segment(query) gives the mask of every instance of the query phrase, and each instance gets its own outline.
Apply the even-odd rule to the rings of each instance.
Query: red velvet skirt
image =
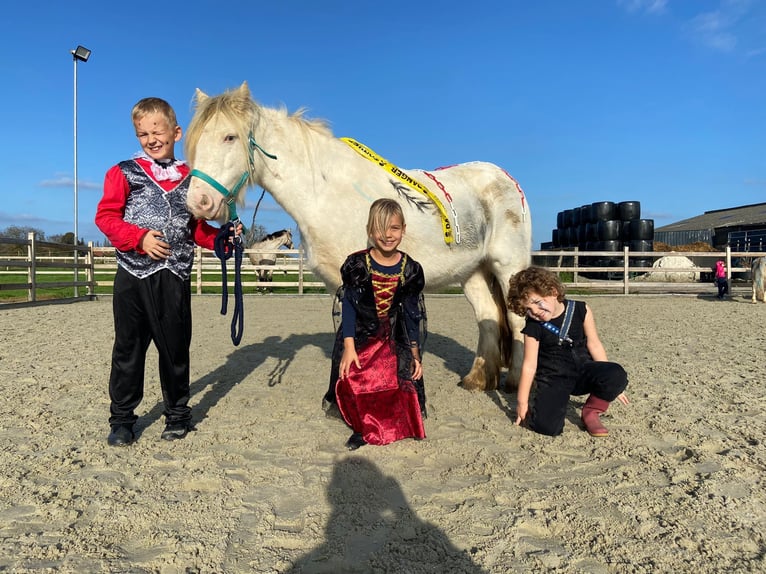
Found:
[[[399,381],[397,374],[397,361],[392,342],[377,338],[358,352],[361,369],[352,364],[347,378],[339,378],[336,387],[337,404],[345,421],[356,432],[360,432],[367,444],[382,445],[406,438],[426,438],[416,390],[411,381]]]

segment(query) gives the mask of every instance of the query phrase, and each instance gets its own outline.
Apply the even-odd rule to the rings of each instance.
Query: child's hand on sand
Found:
[[[616,399],[617,400],[623,404],[628,405],[630,402],[628,398],[625,393],[620,393]]]

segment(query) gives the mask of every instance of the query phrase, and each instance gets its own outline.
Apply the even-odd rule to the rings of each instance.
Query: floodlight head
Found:
[[[88,49],[80,45],[76,49],[72,51],[73,57],[77,60],[84,61],[82,62],[87,62],[91,54],[91,50]]]

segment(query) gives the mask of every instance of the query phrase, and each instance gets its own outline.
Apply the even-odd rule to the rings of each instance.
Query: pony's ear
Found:
[[[203,92],[198,88],[196,88],[195,93],[195,99],[197,104],[200,104],[206,100],[209,99],[209,96]]]
[[[236,91],[242,96],[249,99],[251,95],[247,81],[243,81],[241,85]]]

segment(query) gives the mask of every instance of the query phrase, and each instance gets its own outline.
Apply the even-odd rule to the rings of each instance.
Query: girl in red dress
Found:
[[[425,284],[422,267],[405,253],[398,250],[406,228],[401,206],[393,199],[378,199],[370,208],[367,229],[371,247],[348,256],[341,269],[343,283],[337,294],[336,303],[340,302],[342,312],[333,353],[330,387],[324,401],[326,406],[336,403],[345,421],[354,431],[345,446],[351,451],[367,443],[381,445],[405,438],[425,438],[423,419],[426,414],[422,364],[422,349],[426,332],[426,316],[422,292]]]

